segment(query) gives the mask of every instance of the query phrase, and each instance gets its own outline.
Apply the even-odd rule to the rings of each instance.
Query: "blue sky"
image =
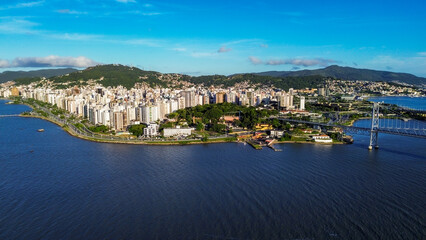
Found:
[[[11,70],[30,70],[43,68],[72,66],[81,68],[100,63],[118,63],[155,71],[184,73],[193,75],[208,74],[227,74],[279,70],[315,69],[335,64],[345,66],[412,73],[426,78],[426,4],[425,0],[402,1],[312,1],[242,1],[208,0],[204,1],[182,0],[178,2],[167,1],[119,0],[21,0],[17,1],[0,0],[0,71]]]

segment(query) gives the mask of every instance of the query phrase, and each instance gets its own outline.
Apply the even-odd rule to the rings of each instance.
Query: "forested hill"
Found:
[[[165,86],[165,82],[161,80],[162,74],[157,72],[151,71],[144,71],[138,68],[115,64],[111,64],[107,65],[100,65],[88,68],[82,71],[75,72],[64,76],[59,76],[48,79],[56,83],[71,83],[68,85],[85,85],[89,80],[93,80],[98,82],[105,86],[112,86],[112,87],[120,85],[130,89],[137,83],[145,83],[152,86],[156,85]]]
[[[77,69],[69,68],[65,68],[61,69],[47,69],[43,70],[27,71],[5,71],[1,73],[0,74],[0,83],[10,81],[21,78],[25,78],[42,77],[50,78],[50,77],[62,75],[78,71]]]
[[[104,85],[106,87],[113,87],[121,85],[129,89],[135,86],[136,83],[145,83],[151,86],[166,86],[166,82],[162,80],[162,74],[157,72],[149,71],[144,71],[138,68],[115,64],[110,64],[108,65],[99,65],[82,70],[59,76],[50,77],[46,80],[55,88],[66,88],[74,86],[80,86],[97,83]],[[35,77],[31,78],[22,78],[14,80],[17,85],[26,85],[34,82],[38,82],[42,79]]]
[[[164,74],[152,71],[144,71],[138,68],[120,65],[100,65],[87,68],[87,69],[60,76],[51,77],[47,81],[55,88],[66,88],[74,86],[96,83],[100,83],[106,87],[111,86],[123,86],[129,89],[135,86],[135,84],[145,84],[152,87],[157,86],[174,88],[177,87],[195,85],[202,85],[206,87],[214,86],[229,87],[238,84],[246,84],[259,86],[265,86],[279,88],[287,90],[290,88],[314,88],[324,83],[324,77],[320,76],[286,77],[279,77],[261,76],[253,74],[241,74],[229,76],[219,75],[202,76],[196,77],[179,74]],[[25,85],[34,82],[39,82],[41,78],[23,78],[14,80],[17,85]]]
[[[406,83],[416,85],[426,85],[426,78],[418,77],[414,75],[405,73],[398,73],[386,71],[381,71],[365,69],[360,69],[348,67],[343,67],[335,65],[321,69],[313,70],[287,71],[275,71],[254,73],[261,76],[286,77],[290,76],[295,77],[317,75],[339,79],[346,80],[355,80],[374,81],[395,82]]]
[[[14,80],[18,85],[41,81],[40,77],[47,77],[50,83],[56,88],[65,88],[77,85],[86,85],[90,83],[99,83],[105,86],[123,86],[129,89],[135,86],[135,84],[145,84],[152,87],[156,86],[167,87],[176,87],[192,85],[217,86],[228,87],[240,84],[249,84],[259,86],[271,86],[287,90],[290,88],[315,88],[323,84],[327,77],[346,80],[382,81],[393,82],[401,82],[416,85],[426,85],[426,78],[417,77],[413,75],[404,73],[397,73],[364,69],[358,69],[347,67],[331,66],[323,69],[313,70],[291,71],[280,71],[264,72],[252,74],[237,74],[229,76],[219,75],[200,76],[196,77],[179,74],[167,74],[151,71],[145,71],[138,68],[115,64],[99,65],[80,71],[71,68],[63,69],[54,69],[23,72],[24,71],[14,72],[8,71],[0,74],[0,83],[5,81]]]
[[[300,89],[305,88],[315,88],[325,83],[324,77],[320,76],[287,77],[281,77],[261,76],[253,74],[239,74],[230,76],[216,75],[194,77],[186,76],[185,77],[186,80],[194,84],[202,84],[205,86],[212,86],[210,85],[228,87],[247,82],[247,83],[259,86],[266,86],[271,87],[271,86],[282,89],[287,90],[290,88]]]

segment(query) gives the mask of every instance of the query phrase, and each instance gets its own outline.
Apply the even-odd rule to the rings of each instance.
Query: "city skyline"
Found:
[[[38,1],[12,1],[0,4],[0,72],[7,70],[30,70],[51,67],[72,67],[83,68],[97,64],[117,63],[135,66],[147,70],[182,73],[191,75],[230,74],[241,72],[281,71],[322,68],[334,64],[344,66],[411,73],[421,77],[426,77],[426,47],[424,43],[426,35],[421,29],[426,28],[425,4],[420,1],[405,2],[397,1],[390,4],[379,1],[374,2],[360,1],[356,6],[336,1],[329,1],[325,4],[312,1],[301,3],[283,3],[279,1],[246,2],[238,1],[222,1],[208,2],[182,1],[177,4],[166,1],[108,0],[103,2],[74,0],[68,2],[42,0]]]

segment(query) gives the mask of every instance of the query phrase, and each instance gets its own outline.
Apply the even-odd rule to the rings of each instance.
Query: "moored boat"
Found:
[[[346,135],[343,137],[343,141],[346,143],[352,144],[354,141],[352,137],[353,136]]]

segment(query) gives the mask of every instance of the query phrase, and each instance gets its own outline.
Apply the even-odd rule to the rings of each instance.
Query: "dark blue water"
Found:
[[[37,119],[13,117],[0,119],[0,239],[423,239],[426,234],[426,140],[380,134],[380,151],[367,151],[368,136],[355,136],[355,144],[328,146],[324,145],[292,144],[276,145],[284,150],[278,153],[268,149],[256,151],[250,147],[235,143],[185,146],[143,146],[95,143],[74,138],[52,123]],[[28,110],[25,106],[5,105],[0,103],[0,115]],[[36,132],[40,128],[44,128],[46,132]]]
[[[367,99],[370,101],[377,102],[384,102],[390,104],[395,104],[403,107],[420,110],[426,110],[426,97],[376,97],[372,97]]]

